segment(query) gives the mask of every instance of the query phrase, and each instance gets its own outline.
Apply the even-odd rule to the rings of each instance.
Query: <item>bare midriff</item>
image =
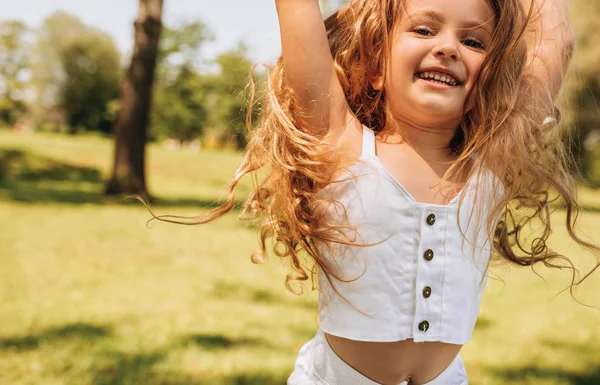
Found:
[[[424,384],[434,379],[448,367],[456,357],[461,349],[462,345],[451,344],[439,342],[422,342],[416,343],[411,339],[393,342],[373,342],[350,340],[325,333],[326,338],[333,351],[347,364],[373,381],[385,385],[396,385],[406,380],[411,385]]]

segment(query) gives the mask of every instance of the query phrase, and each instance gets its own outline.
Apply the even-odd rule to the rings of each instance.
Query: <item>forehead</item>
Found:
[[[408,19],[423,14],[436,14],[440,16],[444,22],[454,22],[458,23],[469,22],[475,22],[481,24],[493,25],[494,19],[494,12],[487,0],[405,0],[404,4],[405,12]]]

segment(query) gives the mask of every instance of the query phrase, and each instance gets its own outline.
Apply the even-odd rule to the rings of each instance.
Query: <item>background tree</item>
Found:
[[[575,53],[571,67],[569,79],[565,92],[572,115],[569,124],[573,126],[573,132],[571,148],[577,160],[576,168],[580,170],[585,179],[593,186],[600,187],[600,111],[598,105],[600,98],[600,72],[598,68],[600,61],[600,48],[597,43],[597,34],[600,29],[600,20],[597,16],[600,12],[600,1],[574,0],[571,5],[572,22],[575,28],[576,35]]]
[[[247,46],[240,42],[237,47],[218,56],[215,63],[219,66],[219,73],[207,77],[208,88],[213,95],[208,108],[213,112],[213,124],[217,125],[221,133],[220,140],[234,144],[236,148],[240,149],[244,148],[247,142],[246,116],[248,109],[249,88],[247,86],[249,82],[249,74],[253,64],[247,56]],[[253,75],[254,82],[258,85],[259,94],[264,86],[264,80],[256,71]],[[258,108],[253,113],[258,115]]]
[[[171,64],[182,63],[191,63],[195,66],[199,66],[200,54],[200,50],[205,42],[214,40],[215,36],[205,24],[199,20],[195,20],[190,22],[184,23],[177,27],[171,28],[164,26],[159,44],[158,58],[159,68],[159,74],[161,68],[169,68],[162,66],[170,62]]]
[[[52,14],[45,19],[40,27],[36,32],[36,39],[32,53],[32,71],[31,84],[35,94],[35,99],[32,105],[32,112],[37,123],[42,123],[45,119],[48,111],[58,109],[58,96],[66,77],[60,58],[59,52],[79,36],[83,35],[86,28],[85,24],[78,18],[65,12],[60,11]]]
[[[112,37],[108,34],[86,25],[79,19],[64,12],[56,12],[44,20],[38,32],[35,47],[33,51],[32,78],[31,82],[36,94],[33,110],[39,121],[43,121],[48,111],[59,110],[64,114],[69,133],[75,133],[79,129],[109,131],[110,119],[107,113],[107,107],[110,102],[118,97],[118,80],[120,76],[120,53]]]
[[[202,78],[192,66],[188,63],[179,67],[174,79],[166,81],[157,88],[154,95],[154,107],[152,111],[152,133],[154,138],[159,139],[171,138],[177,140],[181,143],[192,141],[202,134],[207,121],[206,100],[206,89]]]
[[[150,198],[146,187],[145,168],[145,147],[148,135],[148,127],[151,104],[151,97],[162,25],[163,0],[139,0],[138,13],[135,25],[134,49],[129,69],[121,84],[121,106],[114,124],[115,140],[115,148],[112,175],[107,184],[106,194],[136,194],[144,198]]]
[[[154,95],[153,108],[151,114],[151,134],[154,139],[172,138],[182,142],[187,142],[193,140],[202,135],[207,122],[207,111],[206,107],[207,91],[206,85],[198,71],[200,60],[200,49],[205,42],[215,37],[201,21],[197,20],[175,28],[164,27],[159,45],[158,62]]]
[[[27,108],[25,94],[29,73],[30,59],[30,52],[31,31],[23,22],[14,20],[0,22],[0,123],[12,125],[26,112]]]
[[[110,132],[111,121],[107,111],[108,104],[119,97],[120,59],[120,54],[112,39],[103,33],[94,32],[79,37],[60,50],[59,56],[65,75],[65,79],[57,95],[59,106],[65,111],[70,134],[76,133],[78,129],[99,130],[106,133]]]

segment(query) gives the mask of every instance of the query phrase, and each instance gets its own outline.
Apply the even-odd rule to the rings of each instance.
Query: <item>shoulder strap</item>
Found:
[[[375,146],[375,136],[373,131],[367,127],[363,126],[363,130],[362,153],[362,157],[376,157]]]

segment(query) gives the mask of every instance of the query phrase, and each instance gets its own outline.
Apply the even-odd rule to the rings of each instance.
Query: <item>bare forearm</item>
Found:
[[[568,13],[568,0],[522,0],[527,11],[533,6],[533,16],[529,26],[526,38],[528,47],[528,56],[527,71],[533,76],[539,79],[541,83],[547,85],[552,97],[558,95],[572,52],[574,39]]]

